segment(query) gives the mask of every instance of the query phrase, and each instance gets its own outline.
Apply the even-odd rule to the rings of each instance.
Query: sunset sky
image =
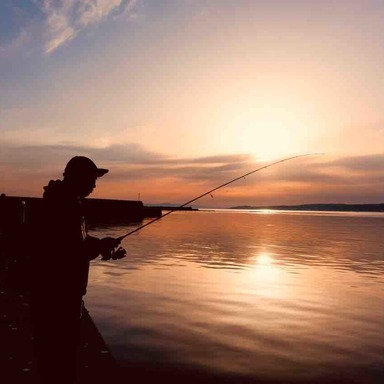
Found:
[[[198,202],[201,206],[224,207],[239,205],[293,204],[330,202],[363,203],[384,202],[384,2],[379,0],[21,0],[0,0],[0,192],[17,196],[40,196],[49,179],[61,178],[66,162],[74,155],[89,155],[99,166],[110,168],[110,173],[100,179],[93,197],[128,199],[141,199],[145,203],[182,203],[218,185],[267,163],[286,157],[307,153],[324,153],[277,165],[238,182]]]

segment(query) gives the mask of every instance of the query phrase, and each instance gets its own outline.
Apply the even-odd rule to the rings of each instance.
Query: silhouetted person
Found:
[[[109,237],[101,239],[88,236],[83,211],[82,200],[94,191],[96,179],[107,173],[107,169],[98,168],[90,158],[76,156],[69,161],[65,168],[63,180],[52,180],[44,187],[43,208],[39,221],[35,229],[34,281],[32,293],[32,313],[34,325],[34,339],[37,367],[42,383],[74,383],[76,379],[76,362],[80,333],[80,320],[83,303],[82,298],[86,294],[89,266],[89,261],[102,254],[104,259],[110,259],[120,240]],[[119,258],[124,257],[125,251],[121,249]]]

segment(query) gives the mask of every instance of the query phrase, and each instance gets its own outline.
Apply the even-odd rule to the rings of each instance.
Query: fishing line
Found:
[[[308,154],[298,155],[282,159],[279,160],[261,167],[242,175],[231,180],[214,188],[209,191],[204,193],[181,205],[176,208],[170,210],[166,213],[133,230],[122,236],[116,239],[120,241],[138,231],[165,217],[174,212],[186,206],[207,195],[212,195],[212,191],[213,192],[221,188],[241,179],[253,174],[257,172],[275,165],[284,162],[298,158],[309,156],[321,155],[318,153],[314,153],[312,154]]]

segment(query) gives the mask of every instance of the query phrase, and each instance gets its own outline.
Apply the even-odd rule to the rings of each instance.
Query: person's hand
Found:
[[[126,257],[126,250],[124,248],[120,247],[116,250],[113,250],[112,253],[111,258],[112,256],[112,260],[122,259],[122,258]]]
[[[105,237],[100,240],[100,248],[104,250],[108,249],[111,250],[115,248],[119,245],[121,240],[118,238],[109,237]]]
[[[111,259],[114,253],[115,248],[120,244],[120,239],[116,238],[108,237],[104,237],[106,238],[101,239],[99,245],[100,249],[100,253],[102,256],[102,260],[107,260]]]

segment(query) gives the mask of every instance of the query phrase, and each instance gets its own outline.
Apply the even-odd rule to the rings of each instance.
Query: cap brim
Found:
[[[99,177],[103,176],[104,175],[110,171],[107,169],[98,168],[96,172],[96,176]]]

